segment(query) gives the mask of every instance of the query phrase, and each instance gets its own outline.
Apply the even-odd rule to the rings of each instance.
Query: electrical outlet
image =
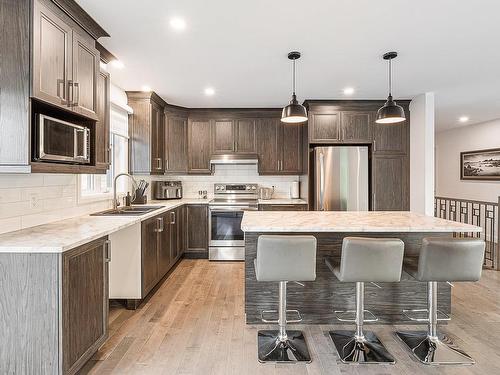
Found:
[[[40,200],[39,199],[38,194],[34,193],[30,193],[32,194],[29,194],[29,201],[30,209],[35,209],[39,208],[40,204]]]

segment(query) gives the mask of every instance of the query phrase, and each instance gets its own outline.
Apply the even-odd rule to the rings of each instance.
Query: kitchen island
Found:
[[[451,236],[455,234],[476,235],[483,230],[479,227],[432,217],[410,212],[387,212],[381,211],[367,212],[303,211],[278,211],[270,212],[256,211],[245,212],[242,223],[242,229],[245,233],[245,310],[247,323],[261,323],[260,311],[276,309],[278,301],[278,283],[256,281],[253,261],[256,256],[257,239],[261,234],[312,235],[317,238],[316,281],[306,282],[304,287],[290,282],[287,292],[287,308],[301,310],[305,324],[331,324],[338,323],[334,314],[334,310],[353,310],[355,303],[354,283],[340,283],[327,267],[324,261],[326,257],[340,258],[343,238],[349,236],[374,237],[384,238],[391,237],[400,238],[405,244],[405,258],[418,256],[422,239],[431,236]],[[367,283],[365,289],[365,308],[373,312],[379,319],[379,323],[411,323],[400,313],[404,309],[418,309],[427,308],[427,284],[415,281],[403,272],[400,283],[382,283],[377,286]],[[439,283],[438,292],[438,309],[449,315],[451,309],[451,291],[448,283]]]

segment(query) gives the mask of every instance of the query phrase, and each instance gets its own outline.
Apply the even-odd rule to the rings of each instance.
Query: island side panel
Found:
[[[260,311],[277,309],[278,301],[278,282],[256,282],[253,260],[256,256],[257,237],[262,234],[311,235],[316,237],[318,242],[316,272],[316,280],[312,282],[305,282],[305,288],[293,283],[288,283],[287,294],[287,309],[299,309],[303,316],[303,324],[341,324],[336,319],[333,312],[337,310],[353,310],[355,306],[355,283],[340,283],[327,267],[324,261],[325,257],[337,257],[340,261],[342,238],[349,236],[388,238],[386,237],[399,238],[405,242],[405,257],[414,257],[418,256],[422,238],[431,236],[452,236],[449,233],[293,233],[264,233],[246,232],[245,237],[245,304],[246,322],[250,324],[261,323],[260,316]],[[365,283],[365,308],[373,312],[379,319],[378,323],[389,324],[399,323],[413,324],[400,313],[404,309],[421,309],[427,307],[427,284],[413,280],[404,272],[400,283],[379,283],[382,290],[369,283]],[[445,283],[439,283],[438,294],[438,308],[445,313],[450,313],[451,295],[451,287]]]
[[[2,347],[0,351],[0,374],[60,374],[59,346],[59,254],[39,254],[1,253],[0,258],[0,328],[2,334]]]

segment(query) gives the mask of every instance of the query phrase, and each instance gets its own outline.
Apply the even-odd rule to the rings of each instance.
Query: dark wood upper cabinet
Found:
[[[207,174],[211,173],[210,160],[212,152],[211,149],[211,135],[212,127],[209,119],[189,119],[188,124],[188,173],[201,174]]]
[[[279,170],[280,174],[300,174],[302,171],[302,133],[303,125],[299,124],[286,124],[280,122],[280,133],[281,157],[280,167]]]
[[[130,150],[130,169],[132,173],[139,174],[163,174],[165,157],[164,146],[165,142],[164,115],[164,107],[166,103],[157,95],[153,92],[127,92],[128,104],[133,108],[134,112],[129,118]]]
[[[258,168],[260,174],[276,174],[279,170],[279,166],[281,155],[281,151],[278,147],[278,137],[280,126],[280,119],[276,118],[266,118],[257,120],[256,128],[257,150],[259,161]]]
[[[344,143],[371,143],[372,139],[372,128],[375,116],[375,112],[365,111],[367,112],[357,111],[343,111],[341,114],[341,138]]]
[[[407,157],[394,155],[375,155],[372,159],[372,210],[383,211],[396,211],[409,209],[409,173]]]
[[[100,68],[99,63],[99,53],[95,46],[95,41],[89,37],[85,37],[74,31],[73,34],[73,57],[72,61],[73,67],[73,72],[72,79],[69,84],[69,90],[70,104],[76,112],[85,115],[89,117],[96,118],[96,101],[97,81]]]
[[[82,29],[55,5],[37,0],[35,0],[33,18],[33,63],[32,74],[33,96],[51,104],[68,109],[95,120],[97,119],[96,106],[97,79],[99,72],[99,53],[95,46],[95,40]]]
[[[340,111],[333,111],[329,110],[321,111],[313,111],[315,110],[309,112],[308,130],[309,128],[309,143],[329,143],[341,140],[341,134],[340,129],[341,125],[341,115]]]
[[[33,96],[57,106],[67,108],[69,104],[68,95],[69,91],[68,84],[72,77],[72,29],[70,25],[65,22],[53,11],[43,4],[38,1],[34,1],[33,26]]]
[[[106,238],[102,238],[63,253],[62,262],[62,349],[63,374],[75,373],[98,349],[108,337],[108,282],[107,243]]]
[[[212,120],[212,152],[215,154],[230,153],[235,151],[235,131],[234,126],[232,120],[221,119]]]
[[[165,173],[186,173],[188,168],[187,167],[187,115],[183,116],[174,114],[166,113],[165,118]]]
[[[256,119],[236,119],[234,122],[235,146],[235,151],[243,153],[253,153],[257,152],[256,145]]]
[[[95,143],[95,163],[96,167],[106,170],[109,166],[111,162],[110,145],[110,74],[104,71],[100,71],[97,81],[96,113],[98,118],[95,129],[96,140]]]
[[[407,154],[407,147],[409,136],[409,129],[406,121],[394,124],[375,124],[373,132],[373,149],[375,153],[394,153]]]

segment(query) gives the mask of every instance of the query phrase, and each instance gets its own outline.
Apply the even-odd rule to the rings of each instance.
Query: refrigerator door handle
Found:
[[[324,211],[324,194],[325,182],[325,178],[324,173],[325,175],[324,164],[324,156],[323,152],[320,152],[319,156],[320,170],[320,197],[319,207],[320,211]]]

